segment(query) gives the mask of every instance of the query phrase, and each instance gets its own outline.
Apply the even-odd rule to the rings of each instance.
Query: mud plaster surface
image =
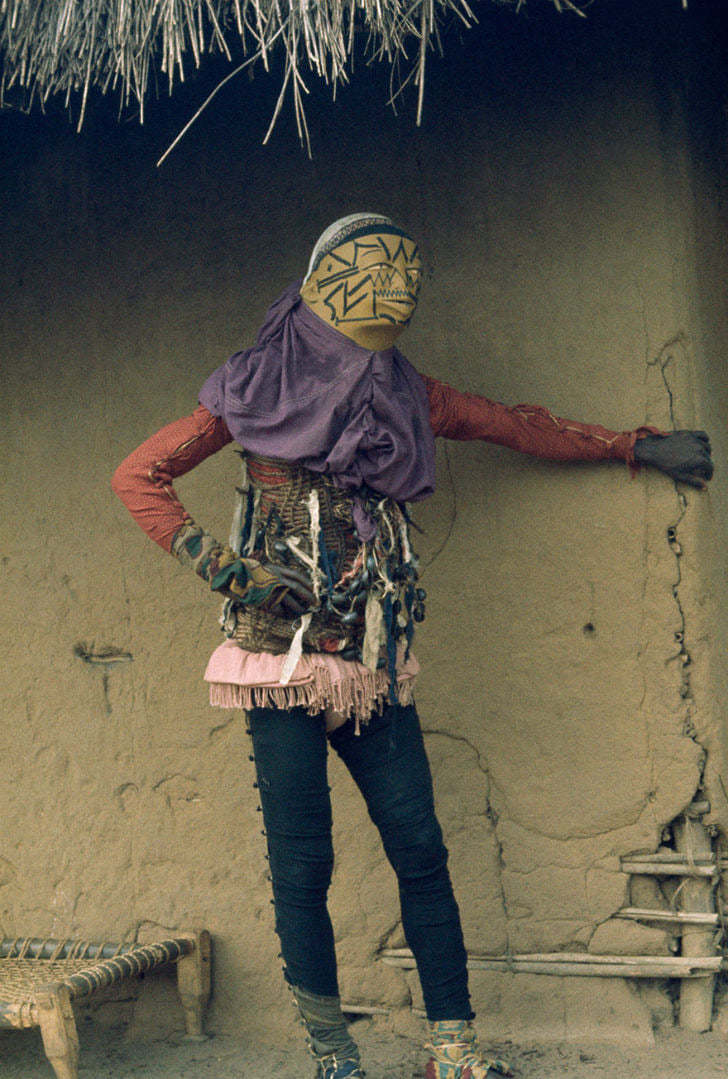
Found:
[[[310,1079],[313,1064],[305,1051],[295,1044],[266,1050],[228,1036],[218,1036],[200,1044],[187,1044],[176,1038],[150,1044],[129,1043],[120,1032],[81,1031],[80,1079],[214,1079]],[[674,1030],[661,1036],[654,1048],[626,1050],[594,1044],[530,1045],[495,1044],[488,1046],[509,1060],[518,1079],[673,1079],[724,1079],[728,1066],[728,1044],[715,1034],[699,1035]],[[364,1057],[367,1079],[423,1079],[425,1055],[414,1039],[395,1034],[367,1021],[355,1024]],[[36,1032],[4,1032],[0,1034],[0,1065],[3,1079],[50,1079],[51,1070],[43,1058],[40,1037]]]
[[[218,638],[216,601],[139,532],[109,491],[109,476],[126,453],[159,426],[192,409],[202,380],[233,350],[251,341],[267,302],[306,264],[311,240],[331,219],[358,206],[382,207],[421,236],[431,267],[420,311],[401,346],[422,371],[508,403],[539,401],[558,413],[627,429],[641,422],[707,426],[725,463],[725,383],[716,364],[728,337],[718,313],[725,267],[718,257],[701,293],[692,252],[694,219],[712,223],[710,186],[689,174],[677,109],[674,130],[655,111],[650,59],[625,72],[621,38],[600,73],[563,54],[573,92],[541,67],[542,43],[524,49],[534,89],[514,84],[507,51],[487,109],[463,99],[454,73],[443,87],[448,133],[404,131],[382,113],[375,132],[342,118],[315,162],[241,141],[246,125],[203,129],[173,169],[149,177],[160,135],[109,126],[101,141],[57,129],[8,129],[8,222],[0,221],[3,397],[3,625],[6,671],[0,688],[3,734],[13,753],[12,781],[0,785],[0,928],[5,935],[154,936],[201,923],[212,931],[216,948],[215,1027],[257,1045],[265,1027],[287,1038],[264,850],[242,715],[208,709],[200,672]],[[438,448],[439,491],[418,513],[430,613],[416,650],[425,669],[417,693],[469,949],[481,952],[573,950],[669,952],[666,935],[612,922],[615,911],[638,898],[619,868],[619,855],[657,847],[663,825],[680,812],[696,790],[705,748],[716,822],[728,825],[725,773],[725,509],[728,491],[724,464],[709,494],[680,496],[665,477],[644,474],[631,483],[622,465],[566,468],[473,443]],[[337,866],[332,896],[343,995],[352,1003],[405,1007],[418,992],[413,980],[373,962],[380,944],[402,944],[394,879],[350,777],[331,762]],[[501,985],[497,977],[472,979],[477,1008],[496,1036],[600,1036],[644,1045],[652,1036],[650,1007],[623,983],[543,987],[536,978]],[[178,484],[190,512],[218,536],[226,536],[237,462],[229,448]],[[91,653],[112,646],[127,661],[88,663],[77,652],[81,641]],[[675,525],[680,552],[665,539]]]

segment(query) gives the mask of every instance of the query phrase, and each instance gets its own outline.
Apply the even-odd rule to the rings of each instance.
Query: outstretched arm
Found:
[[[456,440],[482,439],[539,457],[562,461],[580,461],[623,460],[631,467],[644,464],[659,468],[677,479],[702,487],[712,474],[709,440],[704,432],[667,432],[645,425],[632,431],[616,432],[595,424],[587,424],[558,417],[542,406],[521,404],[509,407],[479,395],[461,392],[438,380],[423,375],[429,399],[431,424],[435,435]]]
[[[131,453],[117,469],[112,480],[112,487],[139,525],[154,541],[184,564],[189,565],[216,591],[253,606],[280,607],[282,613],[293,617],[312,605],[313,597],[309,582],[295,570],[238,556],[231,548],[222,544],[196,524],[182,504],[173,486],[173,479],[186,473],[230,442],[232,438],[223,420],[214,416],[200,405],[193,413],[162,428]]]

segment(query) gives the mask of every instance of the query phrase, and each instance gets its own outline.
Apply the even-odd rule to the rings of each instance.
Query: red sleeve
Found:
[[[599,426],[560,418],[541,406],[523,404],[509,407],[478,395],[457,391],[445,383],[422,375],[428,393],[431,423],[434,435],[457,440],[481,439],[540,457],[562,461],[593,461],[620,459],[635,467],[634,446],[637,439],[648,434],[664,434],[658,428],[641,427],[633,431],[615,432]]]
[[[144,442],[119,465],[112,479],[112,488],[144,531],[166,551],[170,552],[173,537],[184,522],[191,519],[178,497],[172,485],[172,479],[188,472],[205,459],[215,453],[233,439],[223,420],[214,416],[203,406],[198,406],[191,415],[173,422],[161,429]]]

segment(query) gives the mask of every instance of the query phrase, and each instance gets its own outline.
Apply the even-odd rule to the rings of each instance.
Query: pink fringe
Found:
[[[253,686],[215,682],[210,682],[210,704],[217,707],[230,708],[274,707],[284,709],[301,706],[311,715],[329,709],[355,719],[358,731],[359,724],[367,721],[374,710],[381,710],[388,696],[389,680],[385,669],[372,673],[358,664],[355,675],[333,681],[326,666],[315,666],[310,681],[300,684],[290,684],[286,686]],[[405,706],[412,703],[415,677],[405,676],[397,680],[398,701]]]

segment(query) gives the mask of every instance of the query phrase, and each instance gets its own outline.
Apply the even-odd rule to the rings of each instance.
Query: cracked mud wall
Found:
[[[268,301],[304,267],[312,241],[330,219],[358,206],[384,208],[421,236],[430,269],[416,320],[401,341],[403,350],[424,372],[506,402],[544,403],[557,414],[626,429],[639,424],[705,426],[714,438],[719,471],[709,495],[680,490],[659,474],[630,479],[623,465],[561,467],[483,444],[440,444],[437,495],[416,511],[429,608],[417,650],[424,669],[418,699],[469,950],[487,953],[569,951],[669,953],[670,938],[612,918],[629,897],[619,855],[658,847],[663,827],[690,801],[703,772],[719,829],[728,826],[724,730],[726,477],[725,263],[718,235],[722,163],[714,161],[720,108],[706,88],[671,77],[662,52],[682,31],[670,20],[657,44],[637,16],[626,15],[623,39],[605,23],[508,22],[495,10],[474,33],[472,54],[433,65],[425,127],[380,111],[383,87],[354,85],[332,111],[314,100],[311,118],[316,158],[308,163],[282,130],[269,150],[256,145],[272,95],[258,79],[247,88],[248,113],[229,100],[157,174],[154,156],[180,125],[161,109],[142,132],[102,114],[79,139],[57,118],[0,117],[3,157],[2,288],[4,672],[1,715],[10,763],[0,786],[0,929],[4,935],[118,936],[206,924],[217,943],[213,1028],[289,1034],[244,717],[208,707],[201,672],[218,638],[216,603],[197,580],[146,540],[108,490],[118,460],[154,429],[191,409],[207,373],[252,338]],[[337,866],[331,900],[346,1000],[395,1008],[417,1002],[416,982],[373,961],[380,944],[402,944],[393,877],[349,777],[331,761]],[[485,1031],[519,1037],[596,1036],[645,1041],[670,1008],[665,994],[638,997],[626,983],[476,973],[473,998]],[[229,448],[177,484],[191,513],[218,536],[226,536],[237,461]],[[172,998],[160,991],[154,1024],[175,1023]],[[145,1008],[125,1008],[141,1030]]]

